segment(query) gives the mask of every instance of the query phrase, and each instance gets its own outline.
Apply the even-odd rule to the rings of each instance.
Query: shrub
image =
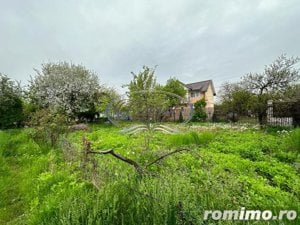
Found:
[[[292,127],[288,126],[271,125],[270,125],[266,127],[265,130],[268,133],[274,133],[272,134],[280,132],[288,131],[292,130]]]
[[[206,103],[204,99],[202,99],[198,101],[194,104],[195,109],[194,107],[194,113],[192,119],[193,122],[205,121],[207,117],[207,115],[205,111],[205,109]]]
[[[32,115],[31,119],[28,124],[28,125],[33,127],[35,129],[31,131],[31,135],[34,140],[40,143],[50,143],[52,147],[53,146],[57,143],[59,136],[67,131],[67,117],[64,115],[60,113],[56,113],[52,111],[49,109],[43,109],[36,112]]]

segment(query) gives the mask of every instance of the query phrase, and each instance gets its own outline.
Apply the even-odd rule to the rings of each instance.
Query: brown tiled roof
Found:
[[[203,81],[187,84],[185,84],[186,87],[191,90],[200,90],[202,92],[206,92],[209,86],[209,84],[211,84],[214,96],[215,95],[216,95],[212,80],[205,80],[207,81]]]

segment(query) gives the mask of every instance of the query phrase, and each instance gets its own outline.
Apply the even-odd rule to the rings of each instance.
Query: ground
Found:
[[[108,125],[90,125],[90,131],[78,131],[63,135],[56,146],[51,146],[33,136],[32,129],[24,129],[0,131],[0,224],[210,224],[203,220],[204,210],[224,210],[245,208],[249,209],[270,210],[275,214],[282,210],[295,210],[300,213],[300,198],[299,151],[300,129],[288,130],[269,129],[261,130],[257,127],[249,124],[195,124],[183,125],[169,123],[165,125],[177,130],[177,134],[165,134],[158,132],[145,132],[131,135],[119,133],[122,128],[132,126],[129,122],[116,127]],[[117,153],[138,163],[145,170],[139,174],[132,166],[110,155],[89,154],[87,159],[83,156],[82,136],[90,141],[94,150],[102,150],[113,149]],[[156,159],[179,148],[187,149],[171,155],[149,166]],[[299,216],[296,220],[271,221],[271,224],[299,224]],[[237,221],[219,221],[219,224],[244,224]],[[208,221],[212,224],[218,224],[217,221]],[[258,222],[254,224],[267,224],[267,222]]]

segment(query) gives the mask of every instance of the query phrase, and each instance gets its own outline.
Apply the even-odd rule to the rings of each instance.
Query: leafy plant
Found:
[[[58,141],[59,135],[63,134],[67,132],[67,117],[60,113],[56,113],[53,111],[49,109],[41,109],[33,114],[29,122],[28,121],[28,125],[34,128],[31,132],[31,136],[32,136],[34,140],[40,143],[48,143],[52,146],[56,145],[57,141]]]
[[[205,121],[207,117],[207,115],[205,111],[205,109],[206,103],[204,99],[200,99],[202,100],[198,100],[194,105],[194,113],[192,119],[193,122]]]

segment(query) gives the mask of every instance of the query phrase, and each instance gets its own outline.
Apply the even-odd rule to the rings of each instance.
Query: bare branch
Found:
[[[91,142],[90,142],[84,137],[83,136],[84,152],[84,161],[86,162],[88,158],[88,154],[97,154],[104,155],[109,154],[122,161],[134,167],[138,173],[141,173],[146,172],[145,170],[140,164],[133,160],[119,154],[113,151],[115,150],[111,149],[110,149],[102,151],[96,151],[91,149]],[[150,163],[146,165],[146,168],[166,158],[167,157],[180,152],[185,151],[189,151],[192,149],[186,148],[181,148],[165,154],[159,157]]]
[[[169,156],[174,155],[172,154],[178,153],[184,151],[190,151],[190,149],[188,148],[179,148],[181,149],[177,149],[171,152],[165,154],[161,156],[155,160],[145,166],[148,167],[164,159]]]
[[[109,150],[101,151],[94,151],[90,150],[86,153],[91,154],[110,154],[122,161],[127,163],[131,165],[139,172],[143,172],[143,169],[138,163],[131,159],[125,157],[119,154],[115,153],[113,149],[107,149]]]

